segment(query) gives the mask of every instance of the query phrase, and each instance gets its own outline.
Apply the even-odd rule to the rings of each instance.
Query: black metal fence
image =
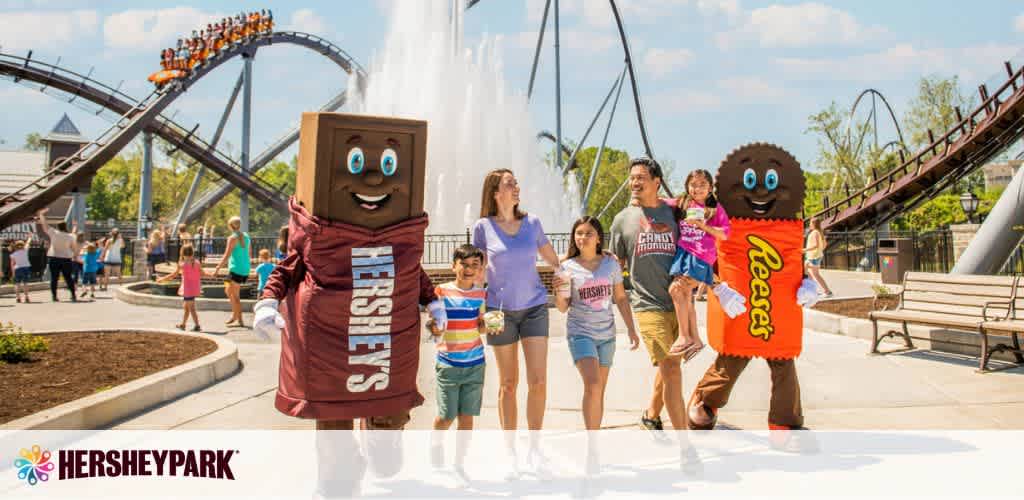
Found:
[[[28,254],[31,267],[31,274],[30,281],[37,282],[45,280],[47,271],[47,258],[48,242],[34,237],[28,248]],[[0,284],[5,284],[13,281],[13,271],[10,260],[13,240],[0,242]],[[125,239],[121,251],[121,276],[128,276],[132,274],[132,268],[134,261],[134,247],[137,240]]]
[[[829,269],[868,271],[878,272],[879,268],[878,250],[878,239],[901,238],[911,240],[913,251],[913,270],[927,272],[949,272],[955,264],[952,233],[948,228],[927,232],[905,231],[880,232],[874,231],[844,232],[831,232],[826,234],[827,246],[822,267]]]
[[[1001,274],[1008,275],[1017,275],[1024,274],[1024,245],[1019,245],[1016,250],[1012,253],[1010,258],[1006,263],[1001,271]]]

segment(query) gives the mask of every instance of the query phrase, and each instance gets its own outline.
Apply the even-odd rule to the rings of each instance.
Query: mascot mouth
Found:
[[[748,197],[744,197],[747,204],[755,215],[762,217],[768,214],[774,206],[776,200],[773,198],[767,201],[755,201]]]
[[[366,210],[373,211],[378,209],[389,201],[390,197],[390,194],[384,194],[375,196],[352,193],[351,195],[356,204]]]

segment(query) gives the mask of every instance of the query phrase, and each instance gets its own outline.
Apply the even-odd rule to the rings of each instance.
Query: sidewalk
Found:
[[[805,350],[797,361],[807,427],[818,429],[1024,429],[1024,367],[985,375],[975,373],[976,358],[925,351],[885,356],[869,356],[867,341],[826,333],[805,331]],[[222,335],[238,344],[242,371],[222,382],[117,424],[115,429],[309,429],[313,423],[284,416],[274,409],[279,347],[261,342],[247,329],[223,328],[228,312],[204,311],[199,315],[208,335]],[[12,296],[0,296],[0,319],[22,325],[26,330],[95,328],[170,327],[181,319],[181,310],[128,305],[111,298],[111,292],[104,292],[92,303],[49,302],[49,292],[34,292],[31,305],[15,304]],[[622,328],[606,397],[605,427],[633,427],[646,403],[655,372],[643,347],[631,353]],[[565,316],[551,308],[551,337],[548,360],[548,395],[545,429],[582,429],[582,416],[579,410],[582,387],[565,342]],[[764,429],[768,405],[769,372],[764,362],[752,362],[734,390],[729,406],[721,411],[720,422],[743,429]],[[434,416],[433,345],[421,343],[419,387],[427,402],[413,412],[412,428],[429,428]],[[826,271],[825,275],[837,297],[867,295],[878,275]],[[496,407],[497,368],[489,351],[483,413],[477,421],[477,429],[499,429]],[[708,348],[684,367],[684,393],[687,397],[716,354]],[[520,426],[525,427],[526,386],[524,381],[519,386]],[[698,304],[698,320],[703,334],[704,308]]]

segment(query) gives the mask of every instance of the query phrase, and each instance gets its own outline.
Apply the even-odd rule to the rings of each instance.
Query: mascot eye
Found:
[[[756,186],[757,182],[757,176],[754,170],[749,168],[744,171],[743,178],[743,183],[745,188],[749,190],[753,190]]]
[[[350,173],[357,175],[363,172],[365,162],[363,151],[358,147],[354,147],[348,152],[347,161],[347,167]]]
[[[397,172],[398,164],[397,166],[398,155],[392,148],[386,148],[381,157],[381,172],[386,176],[392,176]]]
[[[769,169],[766,174],[765,181],[765,187],[770,191],[774,190],[778,187],[779,181],[779,174],[773,169]]]

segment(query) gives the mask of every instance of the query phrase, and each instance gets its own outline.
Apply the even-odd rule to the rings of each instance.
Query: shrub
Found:
[[[889,296],[896,295],[896,292],[892,289],[880,283],[874,283],[870,286],[874,292],[875,296]]]
[[[6,326],[0,325],[0,362],[13,363],[27,361],[30,353],[37,352],[43,352],[48,350],[48,341],[43,337],[24,332],[21,328],[10,323]]]

